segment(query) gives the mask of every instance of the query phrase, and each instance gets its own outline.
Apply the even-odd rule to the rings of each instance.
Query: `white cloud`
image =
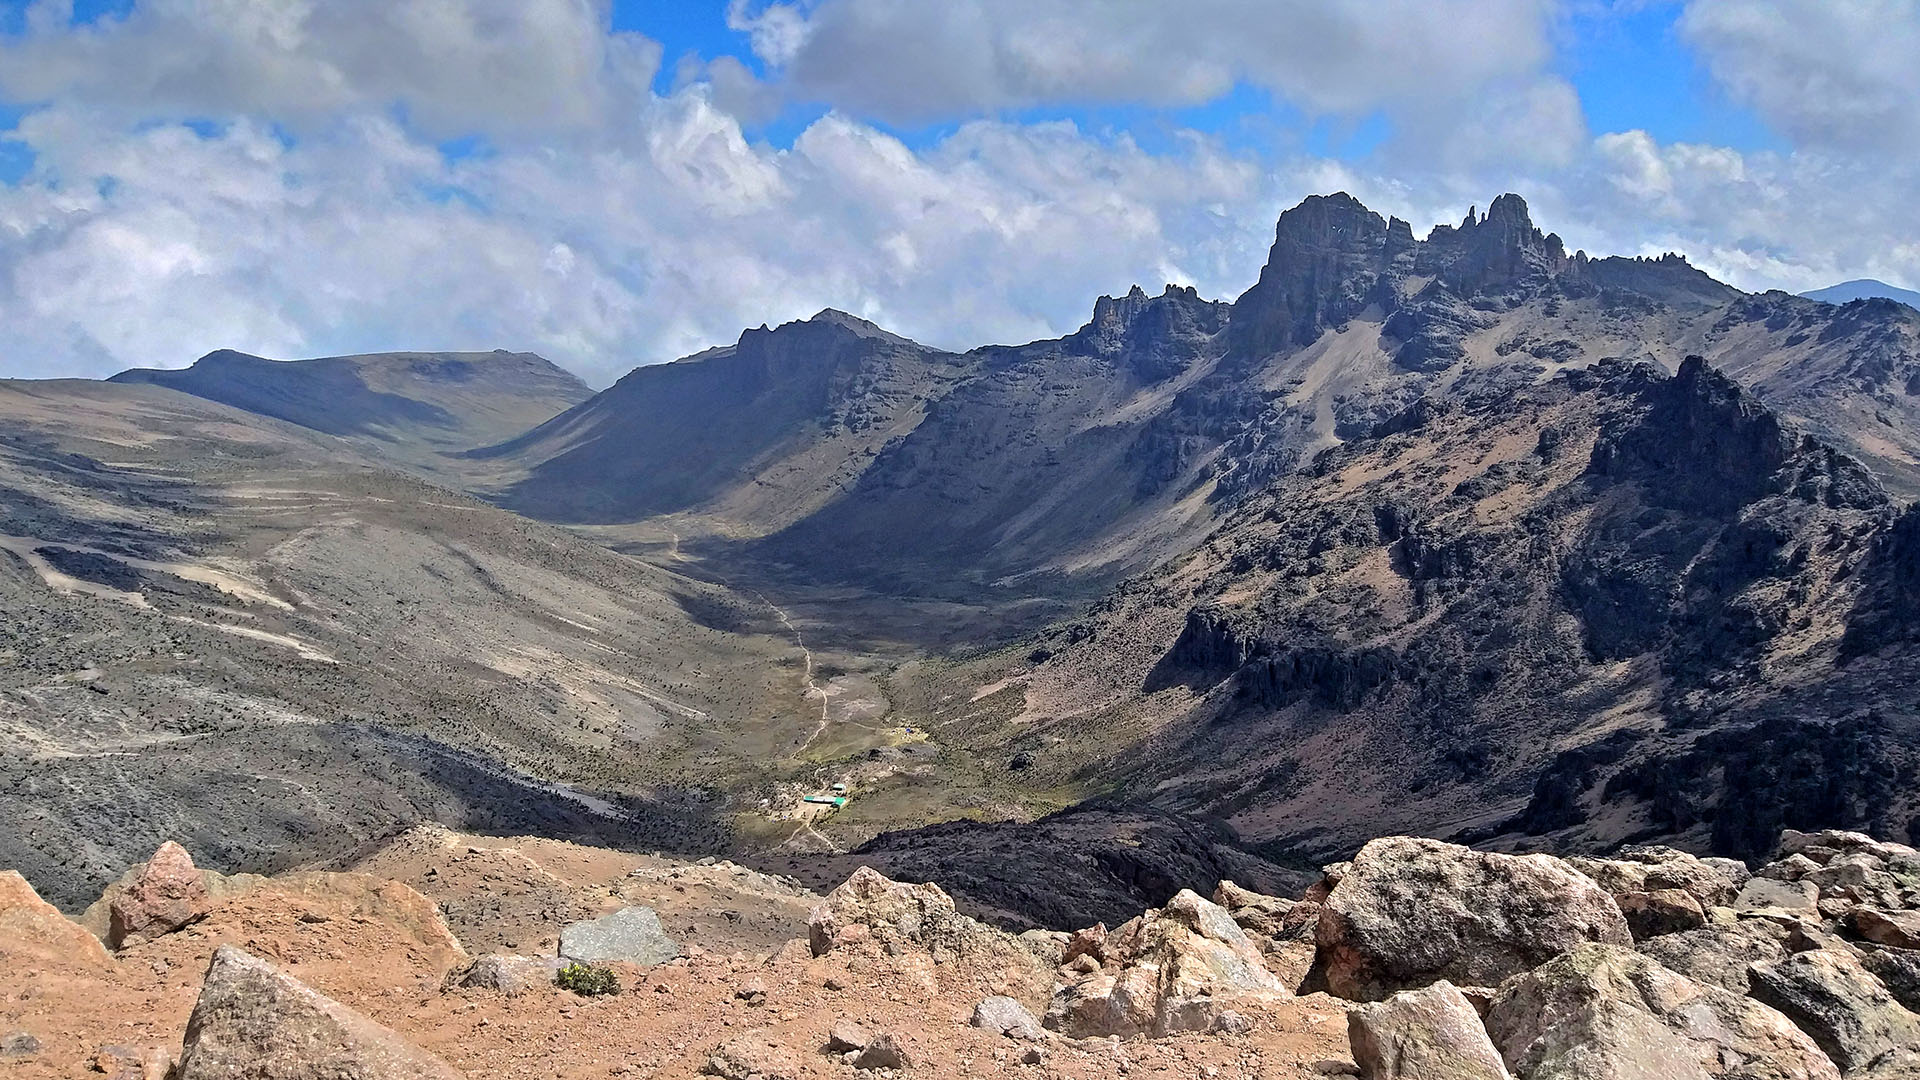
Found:
[[[1683,34],[1699,49],[1711,73],[1735,99],[1750,106],[1799,145],[1851,152],[1874,151],[1890,153],[1910,161],[1920,157],[1920,18],[1920,0],[1692,0],[1680,21]]]
[[[1072,0],[943,0],[938,4],[891,0],[816,0],[754,4],[735,0],[732,22],[750,33],[758,56],[778,69],[794,93],[890,122],[915,123],[1039,105],[1113,102],[1184,106],[1211,101],[1243,80],[1269,89],[1315,114],[1361,114],[1383,106],[1465,97],[1490,84],[1536,71],[1548,57],[1553,0],[1186,0],[1108,0],[1095,6]]]
[[[591,126],[613,119],[642,99],[660,64],[660,46],[639,35],[609,33],[606,0],[382,0],[372,3],[315,0],[142,0],[128,15],[74,28],[63,15],[71,0],[36,0],[29,12],[27,34],[0,42],[0,100],[57,102],[143,115],[223,116],[244,112],[294,122],[329,119],[343,109],[400,107],[420,130],[444,136]]]

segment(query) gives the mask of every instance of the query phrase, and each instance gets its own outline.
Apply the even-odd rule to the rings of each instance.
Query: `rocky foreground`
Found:
[[[1664,848],[1630,848],[1609,859],[1497,854],[1406,836],[1375,840],[1294,900],[1216,883],[1210,900],[1189,889],[1116,928],[1011,934],[963,916],[938,886],[898,883],[864,867],[827,896],[723,862],[688,864],[531,839],[481,839],[422,827],[364,854],[348,867],[263,878],[203,872],[172,843],[132,870],[76,921],[41,901],[18,873],[0,873],[0,1074],[10,1077],[101,1075],[124,1078],[685,1077],[759,1078],[925,1076],[1285,1078],[1333,1075],[1430,1080],[1585,1077],[1792,1080],[1920,1077],[1920,851],[1854,833],[1783,833],[1775,859],[1759,869]]]

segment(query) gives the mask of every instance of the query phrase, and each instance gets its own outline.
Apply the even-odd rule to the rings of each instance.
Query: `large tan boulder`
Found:
[[[1492,986],[1585,942],[1631,945],[1628,926],[1611,894],[1561,860],[1545,855],[1516,856],[1484,852],[1429,839],[1398,837],[1374,840],[1360,850],[1325,897],[1316,931],[1318,975],[1332,994],[1355,1000],[1379,1000],[1398,990],[1422,987],[1444,978],[1458,985]]]
[[[459,1074],[436,1058],[410,1045],[395,1033],[359,1013],[328,998],[234,946],[222,946],[215,951],[188,1025],[176,1080],[340,1080],[458,1080]]]
[[[1443,980],[1427,988],[1399,992],[1380,1003],[1361,1005],[1348,1012],[1351,1051],[1363,1077],[1373,1080],[1508,1080],[1503,1060],[1492,1043],[1475,1008],[1457,988]]]
[[[1815,1043],[1777,1011],[1740,995],[1686,978],[1629,949],[1607,944],[1585,944],[1505,983],[1489,1007],[1485,1027],[1509,1067],[1520,1080],[1570,1080],[1592,1078],[1620,1080],[1836,1080],[1840,1072]]]
[[[100,940],[45,901],[17,871],[0,871],[0,956],[93,966],[107,966],[112,961]]]
[[[1233,1003],[1254,998],[1281,999],[1292,995],[1288,987],[1265,967],[1260,948],[1220,906],[1184,889],[1160,909],[1150,910],[1109,933],[1088,958],[1101,961],[1098,967],[1080,973],[1057,987],[1043,1023],[1071,1037],[1157,1035],[1214,1029]]]
[[[1023,994],[1042,992],[1050,974],[1050,965],[1018,938],[958,913],[951,897],[935,884],[913,884],[893,881],[872,868],[861,866],[809,913],[808,937],[811,951],[817,956],[845,947],[877,947],[893,955],[917,953],[929,956],[942,967],[986,978],[996,989]]]
[[[1727,860],[1704,860],[1684,851],[1664,846],[1626,847],[1613,858],[1571,857],[1566,861],[1617,897],[1633,894],[1677,890],[1690,894],[1702,909],[1729,903],[1750,875]]]

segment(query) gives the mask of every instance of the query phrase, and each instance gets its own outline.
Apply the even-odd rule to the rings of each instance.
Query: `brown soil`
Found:
[[[912,1057],[911,1077],[1016,1076],[1089,1078],[1128,1075],[1262,1079],[1313,1077],[1315,1061],[1347,1058],[1343,1008],[1320,994],[1244,1010],[1255,1026],[1246,1036],[1188,1035],[1158,1041],[1051,1041],[1039,1065],[1020,1064],[1026,1044],[966,1026],[973,1005],[985,995],[1010,992],[1038,1012],[1043,992],[1004,972],[864,946],[814,958],[800,939],[771,947],[763,927],[700,920],[696,910],[719,906],[774,915],[764,880],[723,866],[682,865],[554,843],[411,834],[365,862],[419,873],[437,864],[435,901],[465,911],[461,935],[470,943],[518,940],[525,954],[552,932],[525,901],[537,895],[557,913],[609,884],[660,898],[664,920],[686,943],[690,956],[653,969],[617,965],[623,993],[591,1000],[548,986],[510,997],[488,989],[443,989],[445,973],[462,963],[457,947],[426,901],[402,885],[359,874],[296,874],[226,901],[190,927],[100,963],[47,957],[0,939],[0,1034],[24,1030],[42,1043],[38,1056],[6,1063],[8,1080],[83,1074],[105,1046],[160,1047],[176,1055],[208,959],[218,943],[236,944],[395,1030],[472,1077],[693,1077],[720,1043],[745,1035],[782,1048],[808,1077],[852,1077],[853,1067],[822,1051],[829,1028],[843,1017],[896,1037]],[[489,926],[481,916],[497,900],[502,923]],[[766,991],[752,1004],[740,995],[751,984]]]

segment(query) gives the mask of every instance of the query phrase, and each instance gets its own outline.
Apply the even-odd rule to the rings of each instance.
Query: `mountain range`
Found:
[[[978,907],[1066,927],[1126,914],[1196,865],[1276,887],[1386,831],[1579,852],[1650,840],[1744,856],[1790,827],[1909,832],[1919,740],[1910,692],[1920,635],[1920,374],[1920,312],[1893,301],[1741,293],[1671,255],[1648,260],[1572,253],[1511,193],[1426,236],[1339,193],[1286,210],[1259,280],[1229,304],[1178,286],[1098,298],[1084,327],[1058,339],[948,353],[833,309],[630,375],[600,393],[526,354],[393,354],[284,363],[217,351],[183,372],[128,372],[109,382],[0,383],[3,620],[0,815],[22,825],[0,856],[59,902],[94,894],[126,856],[179,833],[227,869],[279,868],[346,849],[418,818],[736,856],[828,878],[852,858],[949,885]],[[800,798],[839,783],[852,802],[821,819]]]
[[[1854,279],[1825,288],[1800,294],[1805,297],[1829,303],[1843,304],[1862,299],[1883,298],[1893,300],[1911,307],[1920,308],[1920,292],[1904,289],[1873,279]]]

